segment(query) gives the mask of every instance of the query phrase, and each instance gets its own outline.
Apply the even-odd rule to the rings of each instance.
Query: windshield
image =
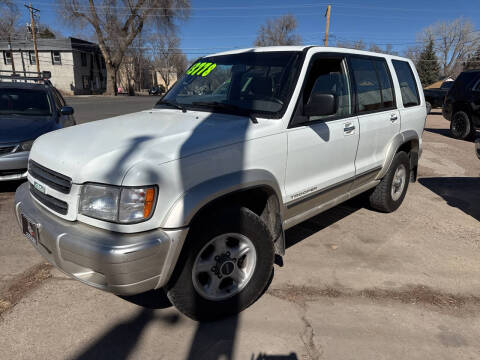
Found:
[[[5,115],[11,115],[15,114],[32,116],[45,115],[51,115],[51,109],[47,94],[45,91],[29,89],[0,88],[0,114]]]
[[[280,117],[287,105],[297,78],[296,74],[299,66],[300,52],[252,52],[246,53],[206,57],[198,60],[189,68],[185,74],[157,104],[156,107],[167,106],[174,106],[184,108],[206,109],[210,111],[257,114],[269,117]]]

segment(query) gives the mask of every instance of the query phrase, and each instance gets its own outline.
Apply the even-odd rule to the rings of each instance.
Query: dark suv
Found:
[[[451,133],[454,138],[461,139],[474,138],[476,130],[475,129],[480,127],[480,69],[463,72],[458,76],[445,98],[443,109],[443,116],[451,122],[450,127]]]
[[[21,179],[26,177],[29,152],[34,140],[41,135],[54,130],[68,126],[75,125],[75,121],[73,117],[73,108],[67,106],[62,96],[48,80],[48,72],[40,73],[27,73],[23,76],[9,72],[1,70],[0,75],[0,181],[5,181]]]

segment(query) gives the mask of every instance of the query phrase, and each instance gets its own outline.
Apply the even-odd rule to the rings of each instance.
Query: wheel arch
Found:
[[[282,196],[279,185],[273,174],[265,170],[249,170],[225,175],[205,181],[193,187],[180,196],[170,210],[162,224],[163,228],[178,228],[193,225],[207,214],[216,209],[223,206],[245,206],[258,215],[266,224],[270,231],[275,242],[276,252],[283,255],[285,248],[285,243],[282,223],[283,215],[283,207]]]
[[[413,171],[413,180],[416,180],[418,161],[421,154],[420,138],[416,131],[412,130],[407,130],[396,135],[392,140],[388,146],[385,159],[382,168],[378,174],[376,178],[378,180],[384,177],[388,171],[393,161],[394,156],[400,151],[405,151],[409,155],[410,161],[410,170]]]

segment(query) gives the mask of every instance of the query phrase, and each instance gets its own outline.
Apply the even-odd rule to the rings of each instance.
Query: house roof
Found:
[[[75,49],[79,50],[88,51],[97,50],[99,46],[95,43],[80,39],[69,37],[70,38],[52,39],[37,39],[37,45],[38,51],[71,51]],[[11,42],[11,46],[12,50],[34,50],[33,41],[29,40],[15,40]],[[0,40],[0,50],[8,50],[10,49],[8,41],[4,40]]]

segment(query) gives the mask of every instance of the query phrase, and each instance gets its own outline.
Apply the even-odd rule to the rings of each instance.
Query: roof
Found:
[[[34,90],[44,90],[48,89],[48,85],[42,84],[31,83],[19,82],[1,82],[0,80],[0,88],[18,88]]]
[[[330,52],[343,53],[363,55],[376,56],[381,56],[389,58],[412,62],[410,59],[394,55],[387,54],[367,51],[359,50],[347,48],[331,47],[320,46],[316,45],[305,45],[303,46],[276,46],[262,47],[250,48],[238,49],[212,54],[206,56],[214,56],[235,54],[251,52],[267,52],[290,51],[303,51],[308,48],[313,48],[316,50],[320,50],[323,52]]]
[[[37,39],[37,45],[38,51],[71,51],[75,49],[90,51],[98,49],[98,45],[95,43],[80,39],[69,37],[70,38],[50,39]],[[11,43],[12,50],[34,50],[33,41],[29,40],[13,40]],[[10,49],[8,41],[4,40],[0,40],[0,50],[8,50]]]

